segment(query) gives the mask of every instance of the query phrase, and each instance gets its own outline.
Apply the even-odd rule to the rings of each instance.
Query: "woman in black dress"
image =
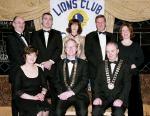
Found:
[[[15,82],[14,86],[16,98],[15,99],[17,106],[19,110],[19,116],[48,116],[49,112],[49,105],[46,101],[45,99],[45,95],[47,91],[47,86],[44,75],[43,70],[35,64],[35,63],[37,56],[37,50],[31,47],[27,47],[26,49],[25,47],[25,55],[24,53],[25,60],[25,64],[21,66],[16,74]]]
[[[139,68],[142,64],[144,62],[144,58],[142,50],[138,43],[136,43],[132,41],[133,35],[133,29],[131,25],[127,23],[125,24],[123,24],[120,29],[121,39],[122,39],[118,46],[119,48],[119,56],[120,58],[125,60],[128,61],[131,67],[132,77],[130,94],[129,95],[128,113],[128,116],[143,116],[143,106],[141,92],[140,83],[139,72]]]

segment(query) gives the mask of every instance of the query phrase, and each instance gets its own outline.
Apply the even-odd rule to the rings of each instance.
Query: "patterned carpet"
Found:
[[[0,106],[10,106],[11,104],[11,89],[10,85],[8,81],[8,76],[6,75],[1,75],[0,78]]]

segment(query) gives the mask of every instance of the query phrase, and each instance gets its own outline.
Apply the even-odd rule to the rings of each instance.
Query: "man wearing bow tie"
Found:
[[[18,116],[18,111],[16,107],[15,102],[14,96],[15,96],[13,91],[13,87],[15,75],[18,68],[20,66],[24,64],[24,59],[23,57],[24,49],[27,45],[28,47],[29,42],[27,37],[25,37],[22,35],[20,34],[23,34],[25,27],[25,22],[23,18],[18,16],[15,16],[13,20],[12,25],[14,29],[12,33],[10,34],[6,40],[6,48],[9,59],[10,65],[9,80],[11,84],[12,88],[12,116]]]
[[[53,18],[51,14],[47,12],[42,15],[42,29],[39,30],[33,33],[33,35],[31,39],[31,44],[38,50],[38,54],[37,61],[39,63],[44,67],[44,71],[47,79],[49,83],[49,90],[48,94],[51,94],[47,96],[51,97],[52,103],[52,109],[54,112],[57,100],[56,91],[54,87],[53,81],[55,81],[56,69],[56,65],[59,60],[60,60],[60,56],[62,51],[62,37],[60,32],[56,30],[52,29],[53,22]]]
[[[113,42],[109,42],[106,47],[106,52],[108,60],[101,62],[98,67],[97,74],[95,81],[94,94],[93,108],[92,113],[93,116],[103,116],[103,113],[104,115],[106,109],[110,107],[112,108],[112,116],[124,116],[124,113],[127,107],[128,102],[128,98],[131,84],[131,75],[129,71],[130,68],[129,67],[126,62],[121,59],[118,58],[119,49],[118,48],[117,44]]]
[[[106,45],[108,42],[112,40],[112,33],[106,32],[106,19],[104,15],[98,15],[97,17],[96,15],[95,21],[97,30],[90,33],[86,35],[85,42],[85,54],[88,61],[89,71],[90,81],[92,93],[93,96],[94,81],[96,76],[97,65],[102,61],[106,59],[106,55],[105,51]]]
[[[56,116],[65,116],[65,114],[67,110],[70,106],[74,106],[76,110],[76,116],[87,116],[88,112],[89,99],[87,91],[88,80],[87,67],[87,63],[86,61],[79,58],[77,56],[78,45],[76,41],[72,39],[68,39],[65,43],[64,45],[65,55],[66,53],[66,58],[60,61],[57,68],[57,78],[55,86],[56,86],[59,100],[58,101],[56,109]]]

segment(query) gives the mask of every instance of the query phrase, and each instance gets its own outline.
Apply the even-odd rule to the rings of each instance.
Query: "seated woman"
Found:
[[[19,116],[48,116],[49,112],[49,105],[45,99],[45,97],[47,90],[47,86],[44,74],[42,69],[35,64],[37,58],[37,54],[38,54],[37,50],[31,47],[27,47],[24,51],[25,64],[21,66],[20,67],[17,72],[16,74],[14,86],[15,94],[15,98],[16,104],[19,110]]]

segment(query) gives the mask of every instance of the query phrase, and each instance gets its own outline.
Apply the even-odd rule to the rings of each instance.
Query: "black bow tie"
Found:
[[[110,63],[117,64],[117,61],[110,61],[109,60],[110,64],[112,64]]]
[[[23,33],[19,34],[19,33],[17,34],[21,37],[24,36]]]
[[[99,32],[99,34],[106,34],[106,32]]]
[[[75,62],[75,60],[71,60],[67,59],[67,63],[71,62],[72,63],[74,64]]]
[[[48,32],[49,34],[50,30],[46,31],[47,30],[43,30],[43,32]]]

